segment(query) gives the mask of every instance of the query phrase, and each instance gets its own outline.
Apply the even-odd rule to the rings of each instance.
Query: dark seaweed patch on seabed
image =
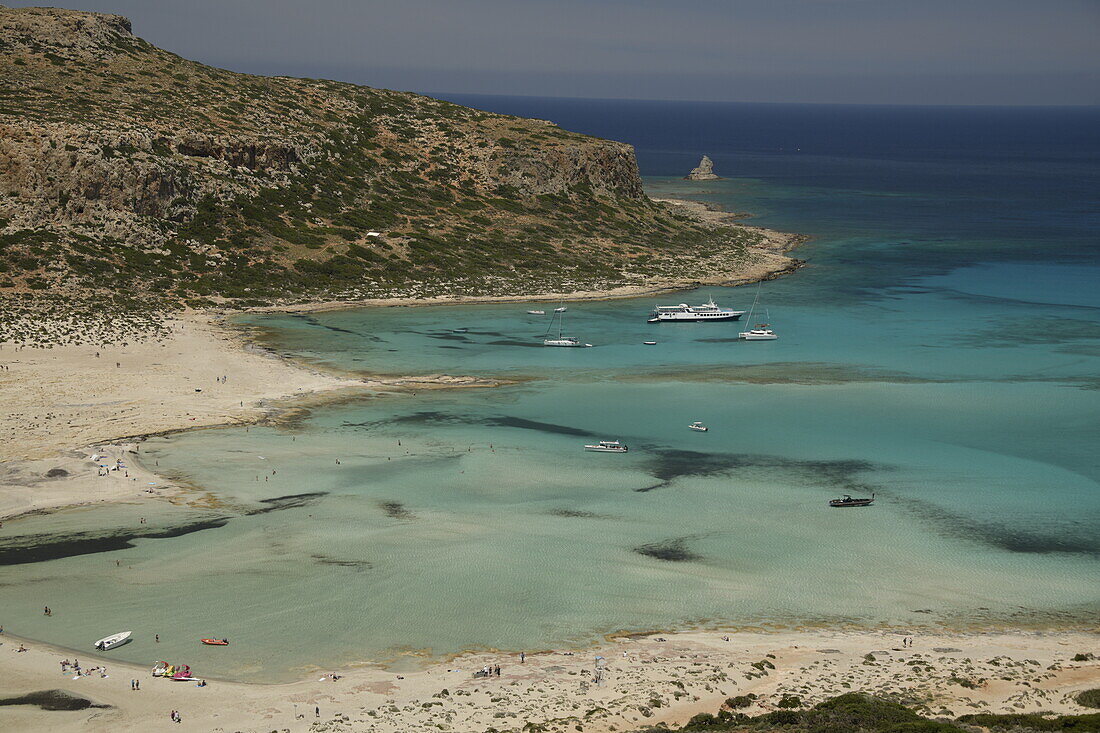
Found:
[[[703,557],[689,550],[687,546],[688,536],[663,540],[635,547],[633,551],[639,554],[665,561],[676,562],[700,561]]]
[[[850,490],[873,490],[870,486],[854,480],[854,474],[876,468],[874,464],[861,460],[824,460],[818,461],[790,459],[777,456],[710,453],[682,450],[659,450],[648,462],[650,474],[660,482],[637,490],[637,492],[645,492],[669,486],[676,478],[687,476],[710,476],[730,473],[739,470],[754,468],[794,471],[805,474],[820,483],[826,483],[831,487]]]
[[[481,422],[486,425],[526,429],[555,434],[570,435],[580,437],[591,437],[595,434],[585,430],[557,424],[534,421],[516,417],[506,416],[484,418]]]
[[[429,338],[441,340],[452,340],[456,341],[469,342],[469,338],[461,334],[445,333],[438,334],[424,334]]]
[[[110,705],[94,703],[89,699],[58,689],[52,689],[32,692],[14,697],[0,698],[0,706],[33,705],[47,711],[74,711],[95,708],[109,709]]]
[[[248,516],[260,515],[277,511],[299,508],[315,504],[322,497],[326,496],[328,492],[309,492],[289,495],[259,500],[265,507],[245,511]]]
[[[335,332],[353,335],[360,335],[353,331],[326,324],[311,316],[305,315],[295,314],[291,316],[304,321],[311,325]]]
[[[536,342],[524,342],[515,340],[503,339],[492,341],[487,343],[491,345],[526,347],[542,348],[543,344]]]
[[[925,501],[906,497],[891,497],[891,504],[903,506],[911,511],[920,519],[930,524],[934,530],[950,537],[981,542],[992,547],[1016,553],[1041,554],[1061,553],[1100,556],[1100,535],[1094,530],[1098,523],[1082,516],[1076,523],[1061,522],[1045,531],[1037,525],[1026,528],[1010,527],[998,522],[984,521],[954,513]]]
[[[404,520],[411,520],[416,518],[415,514],[408,510],[403,503],[395,501],[381,501],[379,506],[389,517]]]
[[[139,539],[167,539],[224,526],[229,522],[229,517],[215,517],[166,528],[130,529],[99,532],[82,532],[55,535],[47,534],[14,536],[0,543],[0,566],[41,562],[82,555],[121,550],[134,547],[133,541]]]
[[[565,518],[576,518],[599,519],[607,518],[608,516],[588,511],[563,508],[555,508],[548,511],[547,514],[554,516]]]
[[[325,555],[314,554],[310,557],[318,564],[335,566],[352,569],[360,571],[373,569],[373,563],[363,560],[354,560],[340,559]]]

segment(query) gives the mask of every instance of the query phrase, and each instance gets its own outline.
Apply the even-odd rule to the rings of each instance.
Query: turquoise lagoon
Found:
[[[524,650],[589,644],[609,632],[701,626],[767,627],[816,624],[1058,627],[1094,621],[1100,600],[1100,264],[1095,256],[1097,211],[1085,201],[1079,176],[1049,191],[1050,165],[1079,166],[1079,159],[1030,161],[1034,186],[1021,186],[1019,158],[976,162],[908,161],[886,181],[878,159],[858,165],[848,157],[804,163],[748,151],[738,159],[752,174],[697,186],[666,176],[646,179],[654,195],[690,195],[759,214],[756,223],[815,235],[797,254],[810,264],[795,274],[759,286],[759,307],[780,335],[778,342],[738,343],[739,324],[646,324],[654,299],[568,303],[564,330],[597,346],[590,349],[545,349],[538,344],[550,318],[527,315],[524,304],[371,309],[241,318],[278,352],[315,363],[360,373],[473,375],[514,379],[512,386],[362,397],[314,409],[285,425],[200,431],[147,440],[142,460],[195,487],[192,507],[150,503],[84,509],[6,522],[0,548],[0,617],[10,632],[82,649],[107,632],[133,628],[137,640],[111,656],[140,663],[160,658],[189,663],[201,673],[253,680],[287,680],[309,670],[375,660],[400,665],[474,648]],[[748,309],[758,290],[748,285],[661,296],[661,302],[715,300]],[[872,509],[832,511],[825,502],[836,495],[878,495]],[[627,455],[585,454],[583,443],[618,437],[631,446]],[[210,634],[232,638],[228,649],[201,648],[196,639]],[[819,173],[809,180],[786,170],[797,163]],[[658,172],[666,152],[641,150]],[[708,434],[686,429],[693,419],[708,423]]]

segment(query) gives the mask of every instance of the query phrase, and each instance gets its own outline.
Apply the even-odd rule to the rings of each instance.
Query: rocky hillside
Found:
[[[395,294],[534,292],[637,282],[651,275],[689,275],[706,249],[712,263],[732,271],[757,232],[708,226],[645,197],[631,146],[564,131],[552,123],[483,112],[422,96],[323,80],[245,75],[186,60],[136,37],[124,17],[53,9],[0,9],[0,296],[16,302],[42,296],[155,297],[171,302],[248,304],[320,297],[351,298]]]

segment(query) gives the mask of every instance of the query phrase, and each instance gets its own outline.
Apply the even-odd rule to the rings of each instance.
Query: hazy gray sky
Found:
[[[118,0],[54,0],[68,7],[125,14],[132,19],[135,34],[186,57],[245,72],[323,77],[412,91],[734,101],[950,104],[1100,104],[1100,0],[654,0]],[[11,7],[48,3],[0,0]]]

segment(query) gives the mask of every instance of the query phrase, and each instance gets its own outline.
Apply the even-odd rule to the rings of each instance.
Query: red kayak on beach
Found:
[[[205,638],[201,640],[203,644],[210,645],[228,645],[229,643],[227,639],[205,639]]]

